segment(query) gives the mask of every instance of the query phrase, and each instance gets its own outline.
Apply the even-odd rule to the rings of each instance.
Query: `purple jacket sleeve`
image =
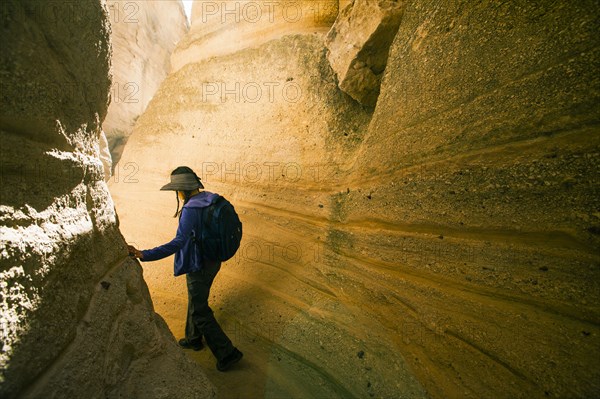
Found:
[[[182,213],[177,231],[176,236],[173,240],[167,243],[149,250],[145,250],[141,251],[143,255],[142,261],[154,261],[162,259],[172,255],[182,248],[192,234],[195,220],[194,215],[194,209],[184,207]]]

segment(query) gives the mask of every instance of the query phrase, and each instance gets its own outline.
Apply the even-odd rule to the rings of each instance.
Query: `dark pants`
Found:
[[[203,267],[200,271],[186,274],[188,293],[188,310],[186,323],[185,336],[189,343],[199,343],[204,335],[206,343],[219,362],[232,353],[234,347],[231,341],[224,332],[213,315],[213,311],[208,304],[208,300],[210,293],[210,288],[221,266],[221,262],[216,261],[205,260]]]

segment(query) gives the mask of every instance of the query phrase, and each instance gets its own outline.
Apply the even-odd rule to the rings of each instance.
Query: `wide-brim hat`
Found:
[[[160,190],[163,191],[191,191],[197,189],[204,189],[204,187],[200,181],[196,177],[196,175],[189,173],[184,173],[182,174],[176,174],[170,176],[171,182],[163,186]]]

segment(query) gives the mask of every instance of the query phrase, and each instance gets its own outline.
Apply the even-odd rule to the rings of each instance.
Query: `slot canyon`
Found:
[[[193,0],[82,0],[74,1],[4,0],[0,6],[2,37],[0,64],[0,398],[592,398],[600,396],[600,5],[596,0],[553,1],[429,0]],[[128,245],[147,250],[173,240],[178,224],[174,192],[160,191],[174,168],[185,165],[195,170],[208,191],[221,194],[233,204],[243,224],[243,238],[236,256],[224,263],[212,287],[209,302],[220,325],[245,357],[225,373],[217,371],[211,350],[183,350],[176,341],[184,335],[188,302],[185,276],[173,276],[173,257],[143,263],[128,255]]]

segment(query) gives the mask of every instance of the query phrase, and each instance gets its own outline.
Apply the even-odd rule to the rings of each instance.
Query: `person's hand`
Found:
[[[141,251],[130,245],[128,245],[129,256],[131,256],[135,258],[143,259],[143,255]]]

